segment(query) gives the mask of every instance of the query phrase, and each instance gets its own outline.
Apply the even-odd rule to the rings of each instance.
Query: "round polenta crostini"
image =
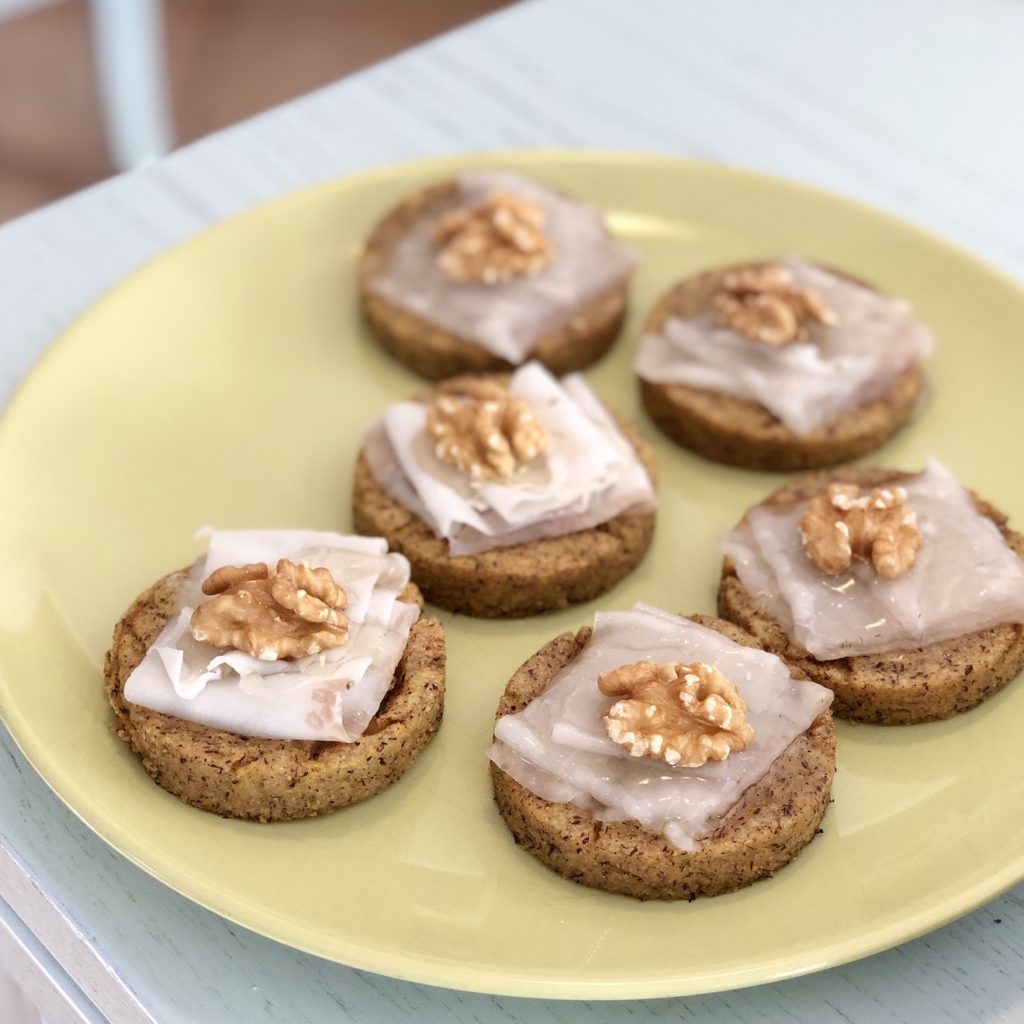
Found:
[[[162,788],[197,808],[224,816],[268,822],[325,814],[368,798],[400,779],[435,735],[442,720],[445,685],[445,642],[442,624],[421,614],[422,599],[401,556],[387,554],[383,542],[296,531],[227,531],[210,534],[211,551],[193,566],[167,575],[143,592],[116,625],[103,670],[117,734],[141,759],[146,770]],[[359,668],[373,647],[373,664]]]
[[[598,612],[594,626],[554,638],[526,661],[510,680],[500,701],[490,756],[492,784],[497,806],[517,845],[565,878],[588,886],[641,899],[686,900],[736,891],[785,867],[816,835],[827,807],[835,768],[835,736],[829,709],[831,694],[760,649],[753,637],[729,623],[700,615],[688,620],[640,604],[630,612]]]
[[[681,280],[658,302],[648,319],[635,362],[644,406],[654,423],[675,442],[711,460],[751,469],[794,472],[844,462],[877,449],[906,424],[920,404],[923,386],[922,363],[934,349],[930,332],[913,318],[908,304],[890,298],[856,279],[801,261],[741,264],[709,271]]]
[[[850,466],[820,471],[791,480],[753,508],[721,542],[725,555],[718,597],[718,614],[752,633],[766,648],[835,693],[835,716],[873,724],[906,725],[948,718],[977,706],[1018,675],[1024,665],[1024,536],[1010,529],[1005,516],[989,503],[963,488],[943,466],[932,460],[921,474]]]
[[[609,233],[597,211],[539,182],[505,171],[474,170],[425,188],[403,200],[380,221],[368,237],[358,268],[359,299],[367,325],[382,347],[411,370],[433,381],[460,374],[506,371],[535,359],[557,375],[581,369],[600,359],[617,337],[626,311],[630,274],[636,261],[631,252]]]
[[[358,532],[382,536],[411,562],[413,579],[429,602],[449,610],[486,618],[527,616],[591,599],[611,588],[640,563],[650,544],[656,519],[652,451],[636,430],[607,411],[579,376],[557,380],[536,362],[510,376],[457,377],[408,402],[393,406],[368,429],[356,465],[353,492],[353,521]]]

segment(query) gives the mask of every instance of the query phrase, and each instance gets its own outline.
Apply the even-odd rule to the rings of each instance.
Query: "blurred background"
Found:
[[[0,0],[0,223],[106,178],[165,145],[176,147],[328,83],[440,33],[509,4],[512,0],[129,0]],[[104,101],[105,90],[149,97],[150,117],[139,120],[138,111],[118,111],[116,95]]]

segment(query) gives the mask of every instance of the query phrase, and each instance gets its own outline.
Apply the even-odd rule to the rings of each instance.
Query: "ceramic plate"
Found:
[[[641,254],[630,318],[613,353],[586,375],[597,392],[641,425],[657,446],[663,498],[654,548],[640,569],[598,603],[624,609],[640,599],[685,612],[713,610],[719,563],[714,538],[779,479],[709,464],[661,440],[639,408],[630,366],[643,313],[676,278],[721,262],[794,254],[839,267],[910,299],[938,337],[939,351],[929,369],[935,397],[914,424],[869,461],[913,469],[935,453],[968,483],[1024,524],[1024,475],[1012,471],[1019,436],[1024,296],[999,274],[921,231],[849,202],[780,181],[714,166],[621,155],[522,153],[409,166],[343,180],[254,210],[171,251],[104,298],[59,340],[14,399],[0,427],[0,692],[4,719],[25,754],[61,798],[112,847],[193,901],[283,943],[353,966],[430,984],[513,995],[595,999],[690,994],[765,982],[834,965],[895,945],[963,914],[1024,877],[1024,687],[1019,684],[955,721],[899,730],[840,724],[839,768],[823,834],[780,875],[736,894],[688,904],[643,904],[565,882],[516,848],[492,805],[485,755],[498,696],[519,663],[554,635],[590,621],[597,604],[523,621],[484,622],[443,614],[450,649],[448,703],[442,733],[401,783],[365,804],[319,819],[269,826],[225,820],[190,808],[157,788],[112,732],[100,669],[113,624],[140,590],[196,555],[198,526],[349,528],[350,477],[362,427],[373,414],[423,385],[379,351],[359,322],[352,278],[360,243],[375,219],[403,194],[466,165],[499,164],[532,173],[597,205]]]

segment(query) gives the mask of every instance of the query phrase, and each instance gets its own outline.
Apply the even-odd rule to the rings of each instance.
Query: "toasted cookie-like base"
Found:
[[[731,562],[725,559],[718,597],[718,614],[751,633],[766,648],[836,694],[832,709],[836,717],[875,724],[906,725],[948,718],[971,709],[1004,687],[1024,669],[1024,625],[1006,624],[913,650],[819,661],[792,639],[761,607],[739,579]],[[811,498],[830,482],[845,482],[867,487],[896,483],[910,474],[890,470],[843,467],[829,471],[820,471],[792,480],[769,496],[762,504],[773,506],[793,505]],[[1006,516],[973,494],[977,509],[993,521],[1017,556],[1024,557],[1024,535],[1008,529]]]
[[[362,452],[356,462],[353,489],[353,526],[358,533],[387,538],[390,548],[410,559],[413,580],[430,603],[447,610],[483,618],[525,617],[593,599],[609,590],[640,563],[650,545],[655,525],[655,512],[621,515],[590,529],[469,555],[450,556],[448,541],[436,535],[430,525],[386,493],[376,481]],[[654,457],[649,445],[632,426],[616,416],[619,427],[636,450],[651,479],[655,480]],[[461,382],[457,377],[418,397],[425,401],[440,392],[457,391]]]
[[[221,815],[266,822],[301,818],[329,812],[375,795],[401,777],[439,729],[443,711],[445,680],[445,648],[443,628],[435,618],[421,618],[414,624],[392,688],[364,735],[353,743],[280,740],[242,736],[160,713],[126,701],[122,693],[127,679],[175,611],[177,597],[186,569],[167,575],[139,596],[116,626],[104,666],[107,694],[115,714],[117,735],[141,756],[145,769],[161,787],[195,807]],[[410,585],[402,599],[422,603],[417,589]]]
[[[457,336],[371,292],[368,284],[388,262],[392,247],[414,222],[447,207],[458,190],[455,180],[449,180],[421,190],[402,201],[379,222],[367,240],[358,269],[359,299],[367,324],[384,349],[405,366],[429,380],[440,380],[457,374],[499,372],[514,368],[511,364],[474,341]],[[606,353],[619,333],[628,302],[628,283],[601,294],[573,313],[568,322],[540,337],[527,359],[539,361],[558,376],[587,367]]]
[[[666,435],[679,444],[713,461],[741,467],[772,471],[797,471],[832,465],[856,458],[880,447],[910,419],[921,396],[923,381],[920,369],[914,366],[903,373],[877,400],[847,412],[807,434],[797,434],[785,426],[761,404],[716,392],[687,386],[640,381],[642,401],[650,417]],[[724,268],[685,279],[672,288],[658,303],[648,319],[644,333],[656,333],[670,316],[692,317],[705,310],[722,274],[737,268]]]
[[[740,889],[783,868],[813,839],[827,807],[835,768],[835,736],[831,716],[827,710],[781,754],[764,777],[749,789],[694,852],[685,852],[635,822],[598,822],[590,812],[569,804],[552,803],[540,798],[491,763],[491,775],[496,803],[517,844],[562,876],[588,886],[643,899],[677,900],[724,894]],[[522,711],[590,641],[590,627],[554,638],[521,666],[509,682],[498,708],[497,717]],[[710,617],[694,616],[692,620],[713,628],[744,646],[759,646],[752,637],[732,625]]]

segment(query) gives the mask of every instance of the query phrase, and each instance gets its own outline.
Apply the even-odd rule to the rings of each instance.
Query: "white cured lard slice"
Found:
[[[389,690],[411,628],[420,613],[416,605],[398,600],[409,580],[409,564],[403,555],[388,552],[386,540],[311,531],[265,530],[205,531],[209,550],[193,566],[180,592],[178,609],[126,682],[125,699],[154,710],[241,735],[292,740],[352,741],[362,734]],[[200,583],[218,567],[259,562],[274,564],[281,558],[328,569],[347,594],[348,637],[345,644],[322,653],[292,660],[264,661],[241,651],[220,649],[194,639],[188,627],[194,607],[205,599]]]
[[[849,571],[835,577],[823,574],[804,552],[799,526],[808,502],[786,510],[757,506],[749,510],[741,526],[720,538],[720,546],[735,566],[738,577],[757,602],[798,643],[819,660],[915,649],[1005,623],[1024,622],[1024,565],[1003,538],[995,524],[977,511],[969,495],[945,467],[931,459],[923,472],[898,483],[907,492],[907,503],[915,512],[923,542],[913,569],[893,581],[878,577],[868,564],[855,559]]]
[[[846,411],[865,405],[881,396],[905,370],[926,360],[935,349],[932,333],[914,318],[910,305],[807,263],[794,261],[784,264],[792,271],[795,284],[817,291],[836,315],[834,325],[809,324],[809,341],[773,348],[720,325],[710,310],[692,318],[669,317],[659,331],[642,337],[634,368],[641,379],[658,384],[682,384],[752,401],[765,407],[795,434],[807,434]]]
[[[570,802],[593,812],[600,821],[634,820],[685,850],[693,850],[750,786],[758,781],[797,736],[804,732],[831,703],[832,692],[816,684],[792,679],[785,664],[773,654],[739,645],[709,628],[640,603],[631,611],[597,612],[590,644],[521,712],[499,718],[489,756],[496,765],[539,797],[554,802]],[[602,694],[596,682],[601,673],[647,658],[658,662],[703,662],[717,667],[733,684],[747,704],[747,717],[755,736],[746,750],[731,753],[723,762],[710,762],[698,768],[669,767],[662,762],[632,755],[606,735],[602,718],[615,699]]]
[[[385,269],[366,284],[371,292],[461,338],[477,342],[491,352],[517,365],[527,358],[543,334],[561,327],[585,305],[626,282],[637,260],[630,250],[607,231],[599,212],[540,183],[507,171],[473,170],[457,176],[458,194],[447,207],[428,218],[421,218],[396,242]],[[545,212],[544,232],[553,244],[553,258],[541,272],[496,284],[454,281],[437,266],[438,246],[433,236],[440,218],[452,211],[482,204],[495,192],[506,192],[536,203]]]
[[[393,498],[428,523],[438,536],[448,540],[453,557],[589,529],[622,514],[654,510],[655,498],[652,483],[635,450],[581,376],[573,375],[558,381],[539,363],[529,363],[514,373],[508,390],[528,405],[547,435],[547,451],[505,482],[472,482],[460,469],[438,458],[426,426],[427,406],[419,402],[404,402],[392,407],[367,430],[362,451],[376,482]]]

